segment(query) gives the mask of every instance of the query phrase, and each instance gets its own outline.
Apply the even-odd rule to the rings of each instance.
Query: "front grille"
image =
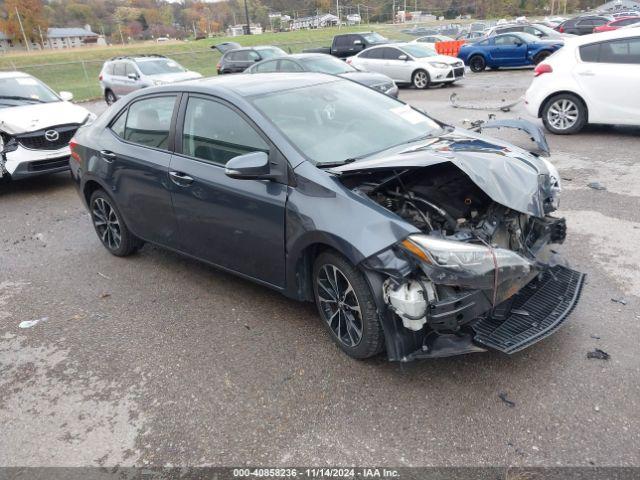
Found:
[[[563,322],[574,308],[579,298],[584,281],[584,274],[561,266],[556,266],[546,271],[542,279],[532,281],[523,288],[511,299],[496,307],[494,315],[480,320],[472,325],[476,333],[474,340],[483,345],[509,354],[521,350],[553,333]],[[502,312],[505,303],[508,311]]]
[[[69,166],[69,157],[67,156],[65,157],[36,161],[35,161],[28,164],[28,170],[31,172],[39,172],[51,170]]]
[[[67,145],[76,132],[79,127],[78,123],[77,124],[69,125],[58,126],[18,135],[16,137],[17,141],[25,148],[36,150],[56,150],[62,148]],[[49,140],[46,135],[51,132],[55,132],[58,134],[58,138],[54,140]]]
[[[454,68],[454,75],[456,78],[464,76],[464,67],[458,67]]]

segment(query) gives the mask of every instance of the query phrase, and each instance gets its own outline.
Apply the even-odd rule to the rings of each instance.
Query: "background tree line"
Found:
[[[89,24],[95,32],[105,35],[113,43],[135,39],[147,39],[162,36],[181,38],[189,36],[201,36],[223,32],[228,25],[245,23],[244,0],[232,0],[210,3],[199,0],[186,0],[170,3],[165,0],[5,0],[0,3],[0,30],[10,37],[19,40],[22,36],[18,20],[19,14],[26,35],[32,42],[41,43],[47,27],[80,27]],[[478,18],[490,18],[525,15],[543,15],[549,13],[549,0],[406,0],[407,10],[420,10],[449,18],[468,14]],[[336,11],[335,0],[248,0],[251,21],[267,28],[274,26],[274,20],[269,18],[269,13],[283,13],[293,18]],[[368,18],[373,22],[389,22],[393,17],[393,4],[398,9],[404,8],[405,0],[340,0],[341,15],[359,12],[364,20]],[[567,11],[592,8],[602,4],[603,0],[567,0]]]

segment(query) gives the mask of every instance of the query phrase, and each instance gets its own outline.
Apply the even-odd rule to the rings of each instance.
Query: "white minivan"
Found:
[[[578,132],[587,124],[640,125],[640,29],[621,29],[613,31],[586,35],[565,41],[565,46],[537,66],[535,70],[535,77],[525,95],[526,108],[531,115],[542,119],[546,129],[555,134],[570,134]]]

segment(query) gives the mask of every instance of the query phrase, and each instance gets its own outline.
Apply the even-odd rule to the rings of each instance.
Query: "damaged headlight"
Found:
[[[445,240],[425,235],[418,234],[410,236],[400,244],[401,248],[420,260],[420,266],[429,279],[437,284],[487,290],[498,286],[498,297],[505,297],[499,292],[513,294],[533,277],[536,273],[532,262],[513,251],[501,248],[495,248],[484,245]]]

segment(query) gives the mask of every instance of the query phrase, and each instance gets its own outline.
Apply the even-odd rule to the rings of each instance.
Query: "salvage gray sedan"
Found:
[[[269,286],[296,300],[314,301],[329,335],[347,355],[365,359],[385,350],[389,359],[402,361],[492,350],[512,353],[528,346],[556,330],[577,303],[584,275],[565,267],[549,245],[563,242],[566,231],[564,219],[550,216],[559,204],[560,180],[556,169],[543,158],[509,144],[440,123],[404,103],[350,81],[315,73],[281,75],[242,75],[146,89],[117,102],[93,124],[81,129],[71,143],[71,169],[101,242],[113,255],[128,256],[149,241]]]

